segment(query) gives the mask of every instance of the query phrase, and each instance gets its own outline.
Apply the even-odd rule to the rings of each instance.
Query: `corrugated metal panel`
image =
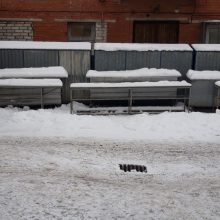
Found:
[[[196,52],[195,67],[196,70],[219,70],[220,72],[220,52]]]
[[[146,77],[126,78],[110,77],[104,78],[106,77],[94,78],[90,78],[91,82],[118,82],[135,82],[152,81],[152,82],[164,80],[176,81],[178,77],[174,77],[172,76],[170,77]],[[167,88],[169,89],[164,88],[160,89],[161,88],[149,88],[145,89],[141,88],[143,89],[134,89],[134,98],[139,99],[144,97],[145,96],[149,95],[149,91],[151,96],[158,97],[167,97],[170,95],[175,96],[177,92],[177,89],[173,88]],[[124,89],[92,89],[91,92],[91,98],[101,98],[105,99],[112,98],[124,98],[128,97],[128,92]]]
[[[52,50],[24,50],[24,67],[41,67],[58,66],[59,64],[59,60],[58,51]]]
[[[116,71],[121,70],[125,70],[126,68],[126,52],[124,51],[95,51],[95,70],[100,71],[109,71],[114,70]]]
[[[68,73],[69,74],[71,73],[72,69],[71,55],[71,51],[59,51],[59,65],[64,67]]]
[[[86,76],[87,71],[90,69],[90,52],[88,51],[72,51],[72,69],[73,81],[71,82],[85,82],[87,81]]]
[[[161,64],[160,68],[173,69],[175,69],[179,71],[183,76],[183,78],[186,78],[186,74],[189,69],[192,69],[192,65],[193,53],[188,51],[185,52],[181,51],[162,51],[161,54]]]
[[[12,88],[5,89],[7,88],[0,88],[0,106],[5,106],[9,105],[18,106],[40,106],[41,104],[40,98],[41,96],[41,90],[37,88],[31,88],[33,89],[28,88],[24,88],[20,89]],[[45,93],[49,93],[44,97],[44,105],[60,105],[61,103],[61,89],[55,89],[51,92],[51,88],[46,89],[45,87],[44,91]]]
[[[124,60],[125,62],[125,69],[139,69],[144,67],[153,68],[160,68],[160,52],[156,51],[149,51],[145,52],[135,51],[116,51],[112,52],[106,51],[95,51],[95,63],[96,61],[95,69],[100,71],[117,70],[124,70]],[[160,79],[152,77],[141,78],[137,77],[137,78],[131,80],[126,78],[113,78],[91,79],[91,81],[96,82],[114,82],[137,81],[148,81],[169,80],[177,80],[177,77],[170,77],[166,78],[162,77]],[[118,97],[118,98],[122,97],[126,97],[127,93],[122,95],[123,92],[117,90],[117,93],[114,89],[108,90],[100,90],[98,91],[94,89],[91,92],[91,98],[103,98]],[[163,93],[154,93],[152,89],[151,95],[159,96],[168,95],[169,91],[163,90]],[[176,95],[176,89],[173,89],[171,94]],[[136,93],[136,99],[141,94]]]
[[[69,84],[72,82],[86,82],[86,74],[90,67],[90,51],[73,51],[67,50],[69,51],[45,50],[0,50],[0,68],[4,68],[8,67],[8,68],[31,67],[40,67],[57,66],[61,65],[68,71],[69,75],[69,79],[63,79],[64,86],[62,91],[62,101],[65,103],[69,101]],[[54,99],[48,96],[48,103],[51,99],[51,104],[54,104]],[[33,104],[29,100],[28,103]],[[60,102],[55,102],[56,104]],[[85,95],[85,93],[82,94]]]
[[[70,76],[72,72],[72,70],[71,53],[73,52],[69,51],[59,51],[59,65],[64,67],[68,73],[68,79],[63,80],[62,98],[62,100],[63,103],[68,103],[69,101],[69,92],[70,80]]]
[[[145,67],[150,68],[160,68],[160,52],[156,51],[140,52],[142,51],[128,51],[126,54],[126,69],[131,70],[143,68]]]
[[[0,67],[1,69],[6,68],[19,68],[23,67],[23,51],[21,50],[9,50],[4,49],[0,50]]]
[[[133,89],[133,99],[140,100],[147,100],[147,98],[152,97],[150,98],[155,97],[155,99],[159,97],[161,98],[164,97],[176,97],[176,92],[178,91],[174,88],[136,88],[138,89]],[[91,98],[96,99],[107,99],[105,100],[112,99],[124,99],[124,100],[128,99],[128,89],[119,88],[109,89],[111,88],[108,88],[104,89],[91,89]]]
[[[194,107],[213,107],[216,93],[214,83],[216,81],[201,80],[197,80],[199,81],[192,81],[191,93],[190,98],[190,105]]]
[[[140,82],[149,81],[153,82],[165,80],[173,81],[177,81],[177,77],[173,76],[168,76],[152,77],[152,76],[150,77],[119,77],[90,77],[90,82],[121,82]]]
[[[85,82],[87,81],[86,74],[90,68],[91,63],[90,62],[90,51],[72,51],[72,70],[71,75],[70,82]],[[78,96],[82,97],[83,98],[88,98],[89,96],[89,92],[87,91],[77,91]]]
[[[59,65],[63,66],[68,72],[69,75],[66,83],[64,83],[63,92],[63,101],[65,102],[69,102],[69,89],[70,83],[75,82],[85,82],[87,81],[86,76],[87,71],[90,69],[90,51],[60,51],[59,54]],[[79,94],[81,98],[82,97],[88,96],[88,93],[83,92]]]

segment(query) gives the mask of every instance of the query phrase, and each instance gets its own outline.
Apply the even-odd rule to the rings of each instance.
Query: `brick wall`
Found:
[[[202,22],[208,20],[220,20],[220,0],[137,0],[106,0],[102,1],[98,0],[82,0],[78,1],[62,0],[33,1],[27,0],[2,0],[0,6],[0,19],[10,18],[15,19],[32,19],[34,32],[33,40],[44,41],[68,41],[67,32],[67,22],[59,22],[56,20],[69,20],[69,22],[79,20],[94,20],[97,24],[97,41],[118,42],[132,42],[133,38],[133,24],[134,20],[180,20],[179,38],[179,42],[184,43],[201,42]],[[104,26],[101,26],[102,22],[104,20]]]
[[[203,33],[203,25],[201,23],[198,23],[194,24],[180,24],[179,33],[179,43],[184,43],[186,42],[191,44],[198,43],[202,43]]]
[[[37,41],[66,41],[68,40],[67,27],[67,23],[60,22],[42,21],[40,22],[33,22],[34,34],[34,40]]]
[[[32,22],[22,21],[0,21],[0,40],[16,40],[29,41],[33,40],[33,33]]]
[[[97,22],[96,25],[96,42],[106,42],[107,40],[107,22]]]

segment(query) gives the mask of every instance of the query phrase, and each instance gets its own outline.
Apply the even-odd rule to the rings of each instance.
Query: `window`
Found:
[[[204,26],[205,26],[205,30],[204,37],[205,37],[204,42],[207,43],[213,44],[218,43],[216,44],[220,43],[220,23],[205,23]]]
[[[132,40],[136,43],[178,43],[179,29],[179,22],[175,21],[135,21],[134,24],[134,40]]]
[[[95,40],[95,23],[89,22],[73,22],[68,24],[68,40],[71,41],[87,41],[94,42]]]

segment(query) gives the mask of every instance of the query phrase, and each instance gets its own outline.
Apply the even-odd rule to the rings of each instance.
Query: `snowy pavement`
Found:
[[[163,220],[208,219],[214,220],[220,219],[220,114],[190,113],[164,113],[157,115],[151,115],[145,114],[129,116],[85,116],[69,115],[69,106],[63,106],[54,110],[35,110],[12,108],[0,109],[0,220],[49,219],[80,219],[132,219],[136,220],[148,219]],[[126,173],[120,170],[118,165],[122,163],[146,165],[149,173]]]
[[[102,141],[62,138],[43,138],[1,137],[0,142],[0,207],[1,219],[7,220],[16,219],[116,219],[167,219],[171,220],[182,219],[220,219],[220,153],[219,144],[195,143],[155,143],[137,142]],[[125,173],[119,170],[118,163],[133,163],[147,166],[149,173]]]

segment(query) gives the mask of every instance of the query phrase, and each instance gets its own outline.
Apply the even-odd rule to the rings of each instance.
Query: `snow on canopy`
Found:
[[[142,68],[142,69],[133,70],[119,71],[101,71],[89,70],[86,75],[86,77],[90,78],[94,77],[114,77],[123,78],[148,77],[158,77],[169,76],[180,77],[181,75],[181,73],[176,70],[160,69],[151,68],[151,69],[146,68]]]
[[[187,77],[191,80],[220,80],[220,71],[199,71],[189,70],[187,74]]]
[[[63,67],[59,66],[57,67],[50,67],[32,68],[16,68],[4,69],[0,69],[0,78],[66,78],[68,77],[68,73],[67,72]]]
[[[110,51],[192,51],[192,48],[187,44],[149,44],[131,43],[96,43],[95,46],[95,50]]]
[[[62,87],[62,81],[59,79],[0,79],[0,87],[19,87]]]
[[[91,43],[87,42],[49,42],[31,41],[0,41],[0,49],[45,49],[70,50],[91,50]]]
[[[197,51],[220,51],[220,44],[193,44],[192,47]]]
[[[219,87],[220,87],[220,81],[218,81],[214,84]]]
[[[165,81],[151,82],[147,81],[145,82],[132,82],[114,83],[73,83],[71,84],[71,88],[129,88],[144,87],[142,88],[149,87],[190,87],[191,85],[192,84],[185,82],[187,81]]]

